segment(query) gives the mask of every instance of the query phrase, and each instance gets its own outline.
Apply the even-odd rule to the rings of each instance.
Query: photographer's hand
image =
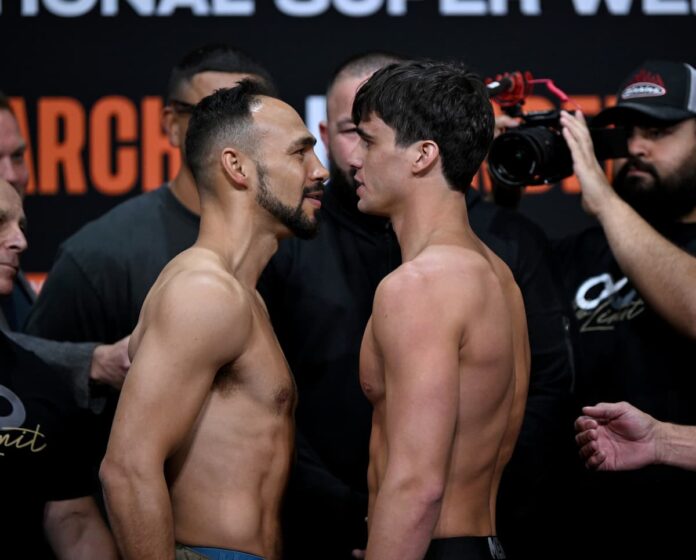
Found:
[[[601,220],[600,213],[612,212],[612,207],[621,201],[609,183],[604,171],[595,157],[593,143],[584,117],[580,111],[574,116],[565,111],[561,111],[560,121],[563,128],[563,136],[570,149],[574,166],[574,171],[580,183],[582,191],[582,204],[585,211]]]
[[[511,128],[515,128],[519,126],[519,120],[505,114],[495,116],[494,138],[496,138],[507,130]]]

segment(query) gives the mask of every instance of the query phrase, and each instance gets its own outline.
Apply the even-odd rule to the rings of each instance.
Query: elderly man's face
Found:
[[[14,187],[4,180],[0,178],[0,296],[8,295],[12,292],[14,281],[19,269],[19,255],[28,247],[24,232],[26,225],[21,199]]]
[[[24,156],[26,144],[20,133],[19,127],[15,118],[9,111],[0,109],[0,179],[3,179],[9,183],[16,189],[20,196],[24,196],[29,178],[29,173]]]

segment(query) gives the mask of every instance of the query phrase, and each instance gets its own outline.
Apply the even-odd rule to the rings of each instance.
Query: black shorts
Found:
[[[497,537],[492,536],[488,537],[458,537],[438,539],[433,539],[423,560],[460,560],[464,559],[469,560],[503,560],[506,558],[502,547]]]

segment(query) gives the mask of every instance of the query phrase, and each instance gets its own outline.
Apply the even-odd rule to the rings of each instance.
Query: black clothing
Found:
[[[329,188],[323,197],[320,229],[316,238],[306,241],[291,239],[284,241],[262,275],[258,288],[266,302],[277,335],[296,380],[299,398],[296,413],[298,466],[293,472],[286,502],[284,551],[286,558],[349,558],[352,549],[364,547],[366,535],[368,445],[371,427],[371,406],[363,394],[358,380],[358,359],[363,333],[371,313],[373,296],[379,281],[401,263],[399,246],[388,222],[340,205]]]
[[[577,325],[577,368],[576,395],[586,404],[594,404],[602,400],[609,402],[625,400],[661,420],[685,424],[696,424],[696,377],[693,373],[693,361],[696,343],[678,332],[652,310],[619,268],[601,228],[595,227],[559,243],[557,251],[564,274],[566,297],[572,304]],[[692,254],[696,254],[696,224],[676,224],[664,233],[666,237]]]
[[[76,342],[96,340],[105,343],[113,343],[130,334],[136,326],[144,299],[165,265],[180,252],[188,248],[195,242],[198,232],[199,218],[184,207],[174,196],[166,184],[154,191],[137,196],[117,206],[96,220],[87,224],[62,244],[59,253],[30,315],[26,332],[46,338]],[[105,402],[99,417],[94,420],[96,433],[94,454],[98,462],[105,451],[118,396],[117,391],[108,387],[103,387]]]
[[[2,506],[0,510],[0,530],[3,536],[1,548],[3,558],[54,558],[43,534],[43,512],[46,501],[59,501],[89,496],[98,488],[95,473],[90,469],[91,461],[87,453],[89,436],[87,414],[76,407],[69,385],[60,382],[60,377],[35,355],[19,347],[0,331],[0,479],[2,483]]]
[[[504,560],[506,556],[500,543],[496,537],[455,537],[453,538],[433,539],[431,543],[423,560]]]
[[[682,424],[696,425],[696,380],[693,363],[696,352],[696,343],[678,332],[652,310],[618,266],[602,229],[597,226],[566,240],[557,247],[559,263],[562,268],[567,299],[572,303],[576,321],[575,342],[577,361],[576,398],[578,415],[582,406],[604,402],[627,401],[660,420]],[[696,501],[696,473],[663,466],[652,466],[633,472],[587,472],[579,467],[576,472],[578,492],[576,514],[584,522],[582,533],[594,536],[586,551],[594,558],[634,557],[692,557],[694,547],[684,537],[696,524],[693,506]],[[692,254],[696,254],[696,224],[674,224],[661,233]],[[592,529],[587,526],[587,519],[592,519]]]
[[[19,331],[25,323],[36,297],[35,293],[21,271],[16,276],[12,292],[6,297],[0,297],[0,328],[12,331]]]
[[[92,343],[63,343],[24,334],[17,331],[23,326],[36,298],[35,292],[21,271],[16,276],[12,293],[6,297],[0,297],[0,329],[16,344],[25,350],[35,353],[38,357],[57,372],[63,374],[72,388],[75,400],[79,406],[97,413],[103,409],[105,403],[96,386],[93,391],[89,382],[93,354],[96,344]]]
[[[498,494],[496,525],[497,533],[509,558],[556,558],[554,546],[539,548],[538,543],[554,537],[558,523],[565,523],[557,514],[567,498],[565,493],[567,465],[577,457],[573,436],[573,418],[570,400],[570,391],[573,378],[569,307],[564,303],[560,281],[554,267],[550,244],[540,228],[520,213],[483,201],[477,191],[469,189],[467,197],[470,224],[477,236],[510,267],[524,300],[531,354],[530,382],[523,423],[513,455],[503,474]]]
[[[371,423],[371,407],[359,387],[358,360],[363,333],[371,312],[374,293],[379,282],[402,262],[394,231],[384,219],[364,215],[351,206],[342,205],[328,187],[322,203],[322,221],[318,236],[311,241],[285,240],[260,279],[259,289],[267,304],[277,334],[297,383],[299,398],[297,412],[297,464],[290,481],[285,518],[286,559],[317,558],[348,559],[353,548],[364,548],[366,531],[368,446]],[[548,245],[541,231],[520,215],[490,206],[474,192],[469,195],[470,221],[477,234],[511,267],[525,299],[531,335],[532,357],[532,377],[522,436],[509,473],[503,478],[511,480],[501,488],[500,517],[513,524],[524,523],[528,513],[541,507],[547,475],[553,467],[553,444],[558,439],[558,418],[571,382],[562,308],[548,263]]]
[[[119,205],[96,220],[87,224],[62,244],[57,257],[28,320],[27,332],[53,340],[115,342],[131,333],[137,323],[141,307],[148,292],[167,262],[194,243],[198,233],[199,218],[184,207],[173,195],[166,184],[156,190],[133,198]]]

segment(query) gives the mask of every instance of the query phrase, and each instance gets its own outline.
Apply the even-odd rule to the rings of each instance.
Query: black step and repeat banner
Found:
[[[29,159],[33,175],[26,206],[30,224],[30,248],[23,261],[27,271],[43,272],[49,268],[60,241],[119,202],[162,183],[178,167],[178,155],[171,150],[160,130],[159,114],[170,67],[189,49],[208,42],[225,42],[244,49],[269,68],[279,84],[282,96],[303,114],[312,128],[323,116],[325,82],[335,66],[349,55],[374,49],[394,51],[409,56],[462,59],[485,77],[512,70],[529,70],[538,78],[551,78],[591,115],[610,102],[621,79],[645,58],[656,57],[696,62],[696,0],[0,0],[0,88],[11,96],[23,131],[30,141]],[[590,223],[580,210],[577,183],[572,178],[557,186],[528,189],[520,208],[555,238],[577,230]],[[528,107],[538,109],[554,106],[544,87],[538,87]]]

